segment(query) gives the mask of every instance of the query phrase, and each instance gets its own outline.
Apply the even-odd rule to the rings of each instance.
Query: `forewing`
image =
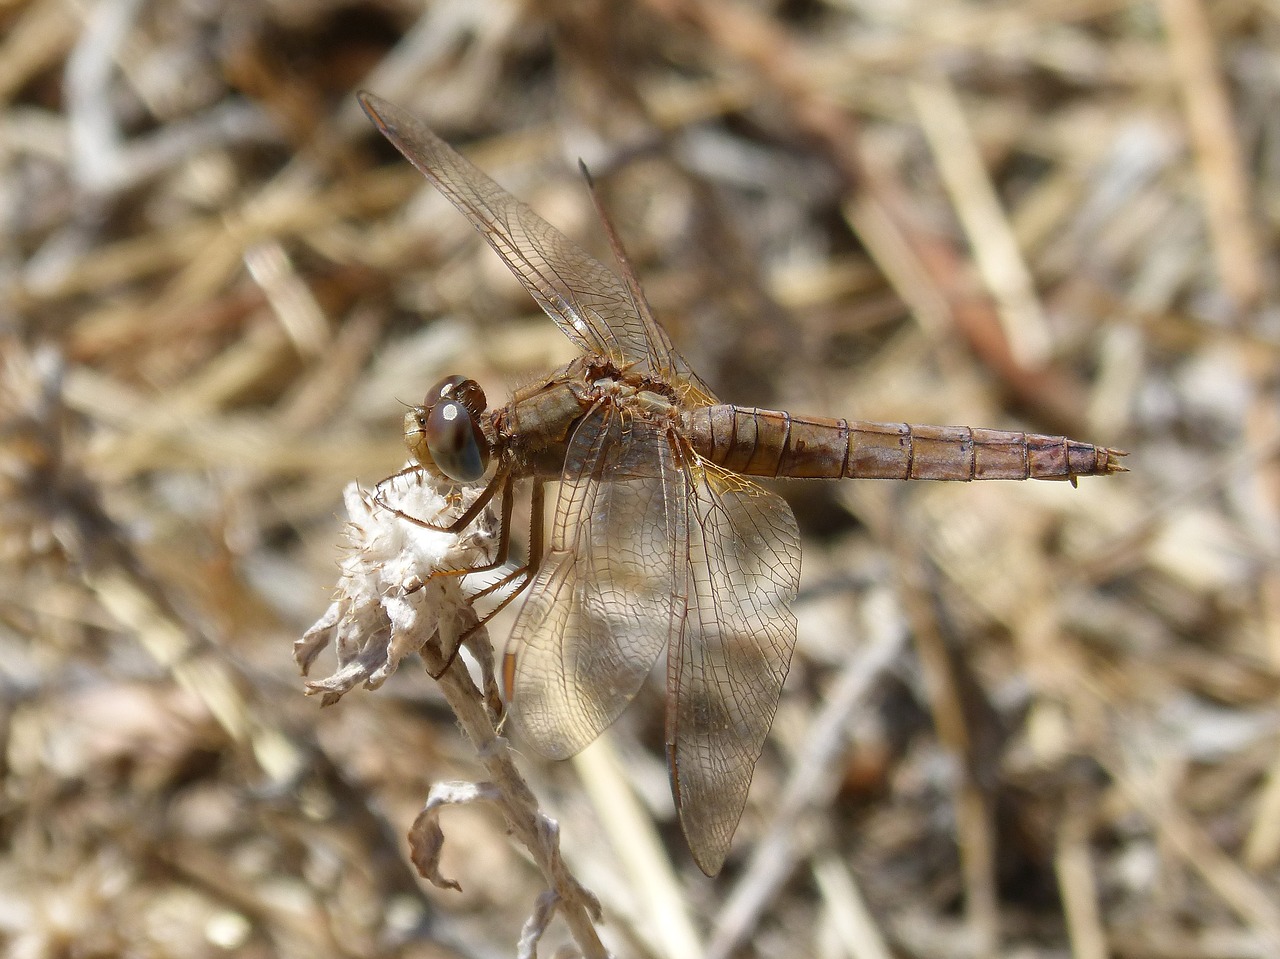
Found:
[[[801,552],[797,525],[787,502],[752,482],[699,459],[691,467],[689,539],[689,611],[683,635],[668,653],[667,750],[673,792],[683,829],[696,862],[708,876],[719,872],[744,807],[753,771],[773,719],[796,639],[796,619],[790,607],[797,594]]]
[[[691,377],[699,392],[710,393],[672,348],[667,335],[651,317],[643,316],[626,285],[611,270],[488,177],[410,113],[368,92],[357,94],[362,107],[383,135],[467,218],[560,329],[583,351],[601,354],[660,379]]]
[[[585,165],[580,161],[594,207],[605,231],[615,260],[621,271],[626,290],[645,330],[645,339],[653,368],[660,371],[662,379],[677,389],[685,405],[711,405],[718,402],[710,388],[693,370],[686,359],[674,347],[666,330],[658,323],[624,247],[621,238]]]
[[[592,410],[574,430],[557,499],[548,549],[512,631],[503,668],[512,723],[539,752],[551,758],[567,758],[587,745],[620,714],[636,693],[671,636],[678,634],[685,609],[685,566],[688,532],[686,475],[675,464],[666,429],[604,402]]]

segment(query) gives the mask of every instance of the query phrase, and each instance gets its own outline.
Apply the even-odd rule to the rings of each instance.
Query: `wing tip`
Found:
[[[377,119],[379,114],[379,107],[387,102],[370,91],[362,89],[356,92],[355,96],[357,101],[366,114],[372,119]]]
[[[667,742],[666,749],[670,788],[681,829],[694,862],[702,873],[711,879],[717,876],[722,869],[731,845],[732,831],[727,839],[710,833],[696,826],[687,814],[687,809],[683,799],[680,778],[680,769],[677,753],[677,745],[673,742]]]

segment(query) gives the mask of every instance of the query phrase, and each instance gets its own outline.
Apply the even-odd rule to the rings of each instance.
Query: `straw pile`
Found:
[[[600,901],[602,941],[622,956],[1241,957],[1280,956],[1280,327],[1271,244],[1280,223],[1279,12],[1273,3],[1092,0],[756,3],[703,0],[274,4],[20,1],[0,6],[0,697],[4,792],[0,815],[0,950],[11,956],[508,956],[536,925],[546,878],[485,802],[443,809],[442,890],[417,877],[404,835],[433,786],[488,776],[436,683],[410,662],[377,691],[354,690],[329,710],[304,696],[291,645],[324,611],[339,572],[343,486],[374,483],[402,465],[401,406],[449,372],[476,376],[493,400],[573,356],[572,348],[441,197],[375,135],[353,99],[365,87],[414,111],[562,229],[608,256],[573,160],[594,170],[656,310],[694,367],[728,400],[820,414],[1060,432],[1129,451],[1130,474],[1067,484],[782,484],[806,541],[797,654],[728,866],[715,881],[700,876],[675,827],[662,756],[661,688],[646,689],[601,747],[568,764],[516,757],[544,813],[559,822],[564,867]],[[545,955],[574,941],[558,918],[540,940]]]

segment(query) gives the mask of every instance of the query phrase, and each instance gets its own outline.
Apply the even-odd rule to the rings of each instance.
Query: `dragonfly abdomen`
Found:
[[[870,478],[968,481],[994,479],[1064,479],[1122,471],[1118,451],[1058,436],[962,427],[945,427],[796,416],[785,412],[724,404],[685,411],[682,424],[698,454],[724,468],[747,475],[798,478]]]

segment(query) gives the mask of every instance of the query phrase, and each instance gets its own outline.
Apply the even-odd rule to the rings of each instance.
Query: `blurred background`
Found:
[[[1129,474],[1068,484],[782,483],[806,542],[796,657],[725,873],[708,880],[692,864],[674,821],[662,753],[662,689],[655,683],[582,762],[521,761],[545,810],[560,821],[566,863],[603,903],[602,937],[624,956],[1243,957],[1280,955],[1280,335],[1274,244],[1280,212],[1280,5],[1271,0],[894,0],[440,0],[428,3],[12,0],[0,4],[0,524],[0,951],[13,957],[510,956],[543,882],[492,808],[448,809],[443,870],[462,891],[433,889],[409,865],[405,833],[433,782],[480,779],[482,770],[430,678],[411,663],[377,692],[357,690],[327,710],[304,696],[291,645],[326,609],[341,557],[343,486],[373,483],[403,465],[399,417],[438,378],[458,371],[479,379],[494,403],[574,352],[455,211],[375,133],[354,102],[362,87],[409,108],[569,235],[608,258],[575,162],[590,164],[656,311],[693,365],[726,400],[825,415],[1059,432],[1128,451]],[[540,946],[548,956],[571,941],[555,922]]]

